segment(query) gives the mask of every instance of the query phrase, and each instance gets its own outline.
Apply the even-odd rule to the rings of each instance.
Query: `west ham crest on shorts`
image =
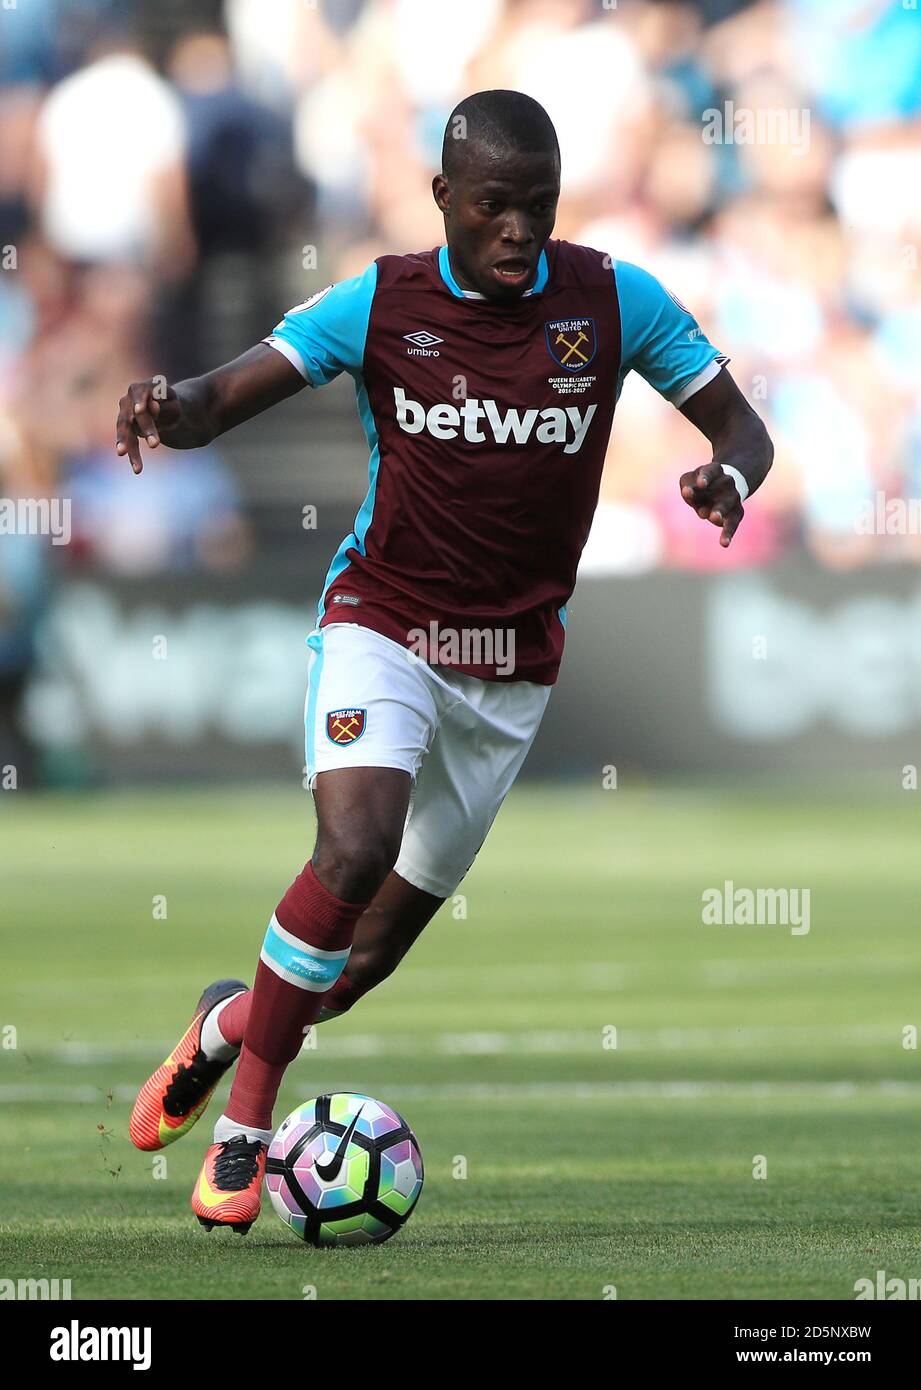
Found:
[[[545,322],[545,327],[548,349],[553,360],[560,366],[571,372],[581,371],[594,359],[597,347],[595,324],[592,318],[571,318]]]
[[[341,746],[356,742],[365,730],[366,710],[357,708],[344,708],[326,713],[326,736],[334,743]]]

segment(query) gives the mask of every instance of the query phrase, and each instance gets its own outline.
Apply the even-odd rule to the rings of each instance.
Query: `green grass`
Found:
[[[126,1140],[132,1092],[179,1033],[202,984],[219,974],[250,976],[267,915],[311,848],[312,823],[305,799],[284,790],[244,787],[205,792],[0,799],[2,874],[2,983],[0,1045],[0,1278],[70,1278],[74,1298],[302,1298],[311,1285],[319,1298],[598,1299],[614,1284],[619,1299],[853,1298],[854,1281],[877,1271],[918,1278],[919,1053],[903,1046],[903,1028],[918,1024],[917,811],[910,795],[792,796],[670,788],[612,792],[522,788],[514,793],[464,891],[466,919],[445,908],[396,975],[343,1020],[325,1026],[287,1075],[277,1116],[324,1089],[364,1090],[396,1105],[416,1128],[427,1163],[426,1189],[410,1224],[384,1247],[319,1253],[299,1245],[268,1209],[247,1239],[200,1230],[187,1205],[209,1124],[167,1151],[164,1176]],[[700,893],[730,877],[738,886],[809,887],[812,929],[801,937],[780,926],[702,926]],[[767,1159],[767,1179],[752,1178],[756,1155]],[[166,920],[153,915],[156,896],[166,896]]]

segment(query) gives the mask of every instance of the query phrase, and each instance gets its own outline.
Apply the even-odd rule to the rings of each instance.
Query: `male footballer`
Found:
[[[284,893],[267,926],[252,987],[231,979],[207,986],[180,1042],[141,1088],[129,1130],[139,1149],[158,1150],[191,1130],[224,1072],[237,1063],[226,1111],[218,1120],[191,1201],[200,1222],[246,1232],[256,1219],[277,1091],[311,1024],[344,1011],[390,973],[469,869],[530,749],[559,670],[569,601],[595,509],[615,407],[626,373],[636,370],[712,443],[712,462],[677,479],[684,499],[727,547],[743,519],[743,501],[765,480],[774,452],[766,431],[690,313],[647,272],[588,247],[551,239],[560,189],[560,150],[550,117],[538,103],[519,92],[498,90],[466,97],[450,117],[432,193],[444,219],[446,246],[421,253],[381,256],[360,275],[327,288],[288,312],[267,339],[227,365],[164,390],[151,381],[132,384],[120,401],[116,449],[141,474],[141,445],[194,450],[295,393],[350,374],[370,453],[368,493],[330,566],[311,636],[305,755],[319,825],[312,857]]]

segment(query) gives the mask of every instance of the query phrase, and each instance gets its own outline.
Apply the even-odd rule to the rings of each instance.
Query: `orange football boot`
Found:
[[[158,1150],[180,1138],[190,1130],[204,1111],[218,1082],[236,1059],[225,1061],[209,1060],[201,1049],[201,1030],[205,1017],[215,1006],[231,996],[248,988],[239,980],[222,980],[209,985],[202,994],[189,1027],[170,1054],[141,1087],[135,1102],[129,1124],[129,1134],[134,1145],[141,1150]]]
[[[243,1134],[220,1143],[214,1143],[208,1149],[192,1195],[191,1205],[200,1223],[209,1231],[215,1226],[229,1226],[239,1234],[246,1234],[259,1214],[268,1145],[258,1140],[249,1141]]]

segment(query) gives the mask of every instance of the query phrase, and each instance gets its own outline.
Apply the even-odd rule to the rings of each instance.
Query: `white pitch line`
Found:
[[[911,958],[878,960],[860,957],[836,961],[820,960],[813,961],[763,960],[746,961],[736,958],[704,960],[699,963],[696,976],[705,988],[718,989],[749,985],[763,985],[770,981],[808,980],[819,979],[827,981],[830,977],[858,980],[871,976],[876,977],[902,976],[915,967]]]
[[[497,1101],[505,1103],[531,1099],[604,1100],[692,1100],[711,1097],[766,1098],[814,1097],[825,1099],[848,1099],[863,1096],[879,1096],[918,1099],[921,1095],[921,1082],[887,1079],[868,1082],[848,1080],[829,1082],[680,1081],[500,1083],[395,1084],[390,1088],[397,1098],[443,1101]],[[32,1083],[19,1085],[0,1086],[0,1104],[39,1102],[50,1104],[102,1104],[108,1099],[101,1089],[89,1086],[66,1087]],[[110,1093],[114,1101],[131,1103],[136,1095],[136,1087],[116,1086]]]
[[[401,971],[394,979],[394,988],[399,987],[402,993],[410,994],[418,989],[432,990],[440,987],[452,992],[466,984],[474,986],[481,992],[486,985],[491,993],[527,993],[541,987],[555,991],[562,987],[598,992],[624,989],[630,976],[636,976],[637,968],[608,960],[570,962],[527,962],[511,966],[493,966],[485,977],[482,967],[455,964],[447,968],[415,967]]]
[[[315,1047],[304,1049],[332,1059],[414,1056],[426,1051],[453,1056],[514,1055],[580,1055],[601,1052],[605,1036],[600,1025],[595,1029],[498,1030],[429,1034],[348,1033],[348,1024],[337,1023],[315,1029]],[[773,1045],[797,1046],[823,1044],[830,1046],[890,1042],[901,1047],[901,1024],[873,1024],[842,1027],[802,1026],[677,1027],[650,1029],[617,1028],[617,1052],[739,1051]],[[133,1041],[117,1047],[72,1041],[50,1050],[28,1049],[33,1057],[68,1066],[100,1066],[140,1060],[151,1065],[169,1051],[169,1044]]]

